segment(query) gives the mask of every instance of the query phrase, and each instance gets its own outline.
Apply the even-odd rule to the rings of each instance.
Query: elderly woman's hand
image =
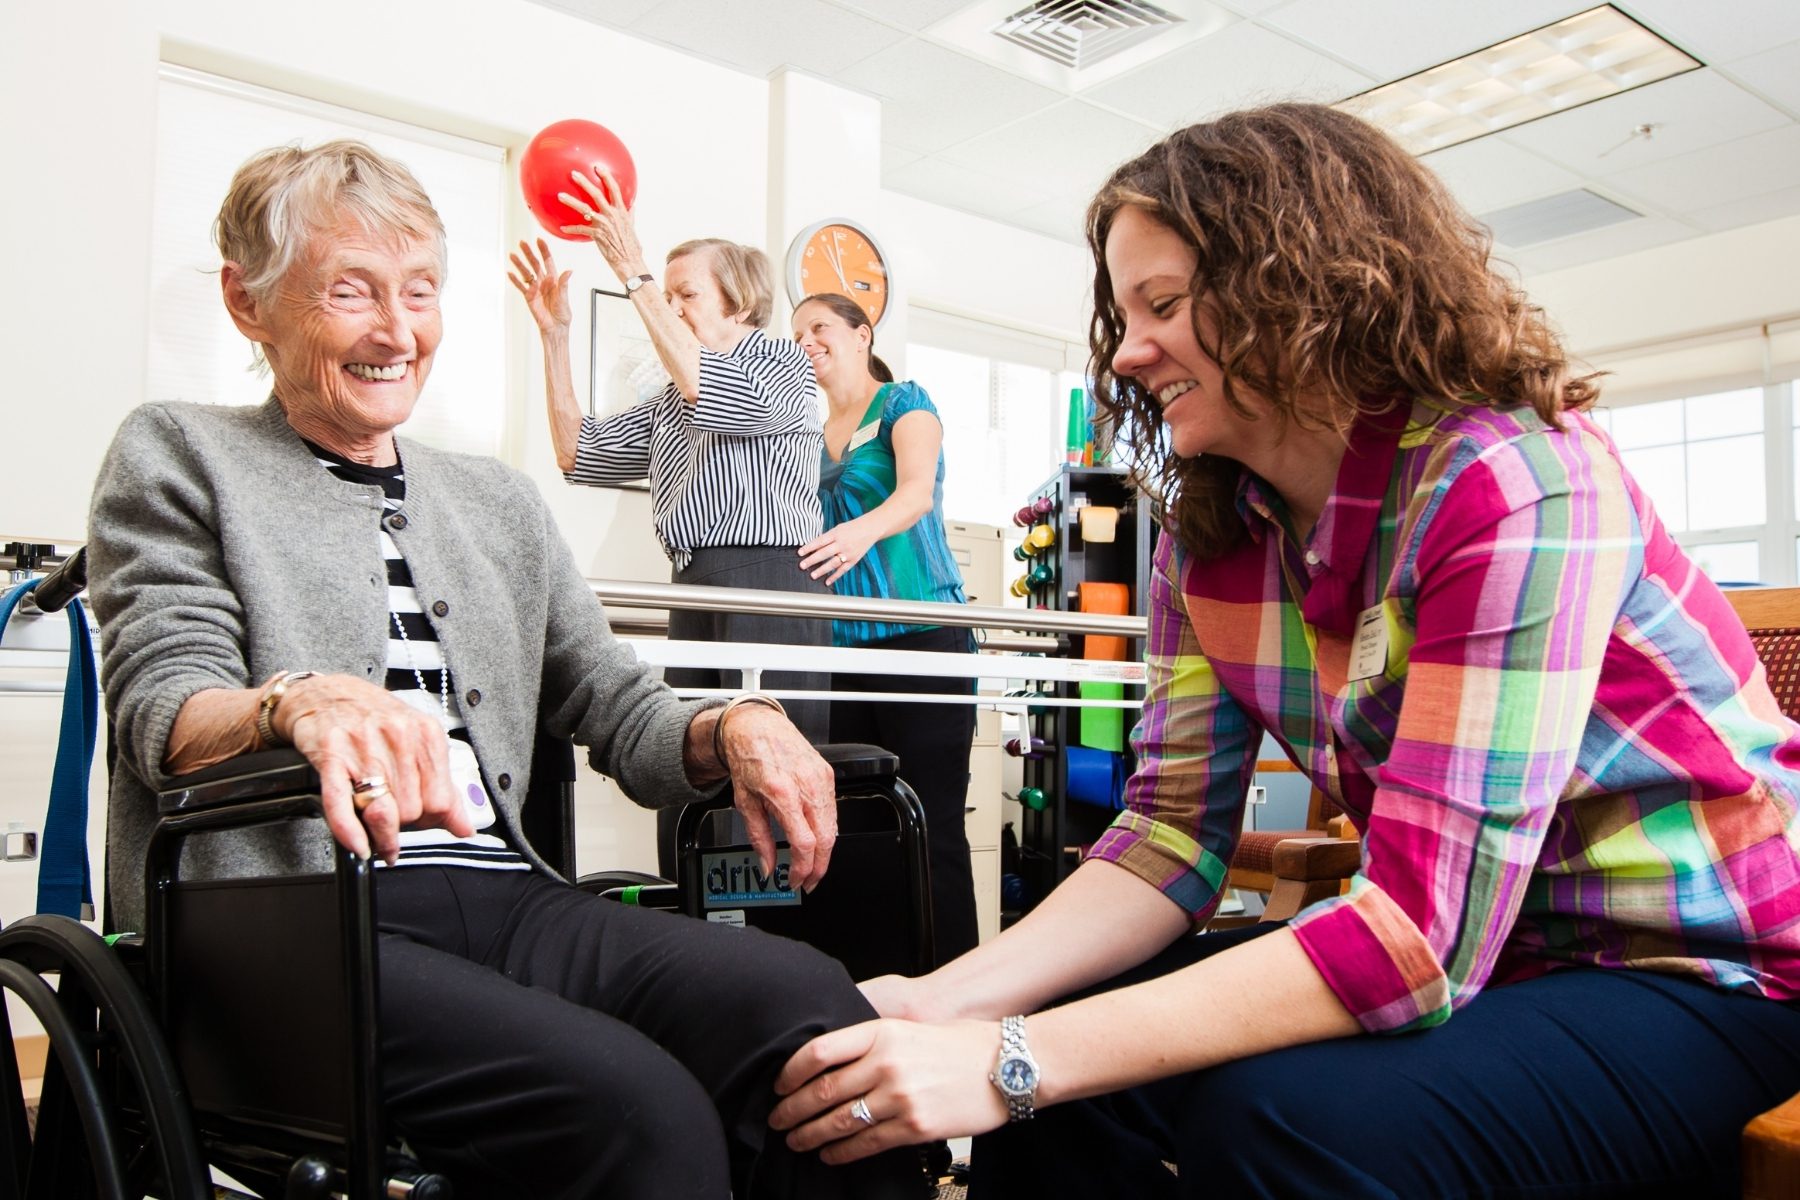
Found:
[[[988,1079],[1001,1041],[998,1021],[965,1021],[931,1024],[881,1019],[844,1028],[816,1037],[792,1056],[775,1080],[775,1091],[784,1097],[769,1116],[771,1128],[787,1132],[786,1143],[799,1152],[819,1147],[821,1159],[830,1164],[849,1162],[898,1146],[987,1132],[1008,1122],[1007,1104]]]
[[[412,827],[441,826],[462,838],[475,832],[466,804],[452,786],[445,731],[437,719],[406,705],[391,692],[349,675],[316,675],[291,685],[276,711],[275,732],[293,744],[319,773],[321,802],[328,827],[341,845],[366,858],[372,852],[391,864],[397,859],[399,830]],[[386,786],[370,789],[374,799],[353,795],[357,782],[378,779]]]
[[[585,220],[582,224],[563,226],[561,232],[582,234],[589,237],[622,282],[634,276],[647,273],[631,213],[622,201],[620,185],[610,171],[596,164],[594,170],[599,179],[598,183],[584,172],[571,172],[572,183],[584,194],[559,193],[559,199],[570,208],[583,214]]]
[[[535,251],[529,242],[522,240],[519,244],[519,252],[509,255],[515,270],[508,272],[508,278],[524,297],[530,312],[540,331],[547,333],[568,329],[572,316],[567,286],[572,271],[558,272],[548,244],[540,237]]]
[[[751,844],[766,872],[774,871],[775,846],[770,817],[779,822],[790,851],[789,882],[796,889],[811,890],[825,875],[837,834],[835,773],[781,712],[752,704],[733,708],[718,735],[732,783],[735,805],[746,821]]]

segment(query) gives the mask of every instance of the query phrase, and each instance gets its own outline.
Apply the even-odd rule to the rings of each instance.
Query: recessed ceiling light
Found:
[[[1703,64],[1610,5],[1601,6],[1354,96],[1336,106],[1385,128],[1415,153],[1421,154],[1455,145],[1699,68]]]

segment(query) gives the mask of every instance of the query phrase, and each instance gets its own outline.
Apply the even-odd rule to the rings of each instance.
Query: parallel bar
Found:
[[[1148,631],[1145,617],[1115,616],[1076,612],[877,599],[751,589],[650,583],[618,580],[589,580],[589,585],[606,605],[631,608],[675,608],[693,611],[812,616],[830,619],[861,619],[944,626],[1001,629],[1054,634],[1093,634],[1143,638]]]

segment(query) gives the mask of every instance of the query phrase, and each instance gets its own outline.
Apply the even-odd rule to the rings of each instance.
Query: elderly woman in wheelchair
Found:
[[[109,889],[120,928],[142,927],[145,845],[170,779],[270,746],[292,745],[316,770],[325,829],[313,820],[209,837],[183,851],[183,877],[288,876],[324,870],[332,843],[384,864],[375,874],[382,1109],[422,1164],[453,1179],[459,1196],[874,1196],[917,1192],[915,1161],[895,1156],[851,1170],[828,1167],[765,1131],[776,1071],[810,1037],[872,1013],[837,963],[799,944],[599,900],[564,884],[524,839],[519,820],[539,728],[589,747],[592,763],[649,807],[695,801],[729,778],[766,867],[772,864],[771,816],[789,839],[793,882],[808,888],[825,873],[835,833],[833,774],[773,705],[678,702],[614,637],[531,482],[494,461],[437,451],[394,434],[415,408],[443,334],[438,298],[445,276],[443,225],[406,168],[355,142],[261,152],[238,170],[217,221],[224,305],[273,373],[273,396],[257,409],[147,404],[125,419],[103,467],[92,513],[91,569],[108,711],[116,742],[109,823]]]

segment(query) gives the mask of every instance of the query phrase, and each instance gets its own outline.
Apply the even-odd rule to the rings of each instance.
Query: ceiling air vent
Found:
[[[1008,16],[990,30],[997,37],[1069,69],[1078,71],[1089,68],[1181,22],[1183,18],[1153,5],[1132,0],[1042,0]]]
[[[1641,217],[1641,213],[1585,189],[1576,189],[1479,215],[1477,219],[1489,226],[1497,242],[1513,248],[1521,248]]]

